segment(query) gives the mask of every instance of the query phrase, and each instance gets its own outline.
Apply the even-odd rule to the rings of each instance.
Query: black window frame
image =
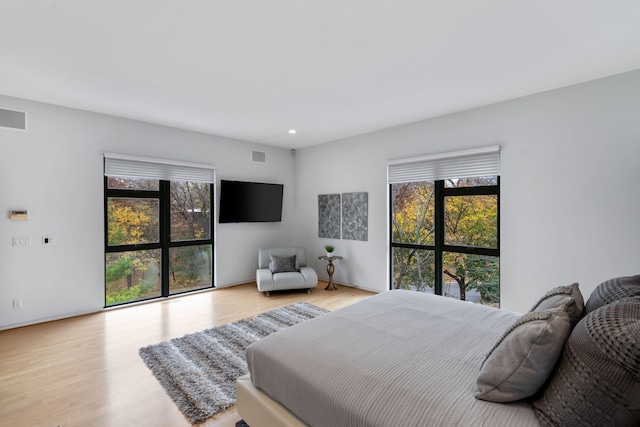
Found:
[[[394,279],[393,248],[401,248],[434,251],[434,274],[435,278],[434,293],[438,295],[443,295],[443,253],[448,252],[500,257],[500,178],[498,174],[496,185],[461,187],[445,187],[446,180],[434,180],[434,202],[435,206],[434,217],[435,239],[433,245],[394,242],[393,235],[393,217],[394,213],[393,184],[389,184],[389,216],[390,220],[389,233],[389,238],[391,249],[389,253],[389,282],[388,289],[394,289]],[[497,241],[496,248],[486,248],[445,244],[445,198],[453,196],[469,196],[495,195],[497,199]]]
[[[105,256],[105,273],[106,271],[106,253],[119,253],[144,250],[161,249],[161,295],[109,305],[106,304],[106,274],[105,278],[105,291],[104,304],[105,308],[162,298],[198,291],[215,288],[215,263],[211,264],[211,284],[201,288],[171,293],[169,279],[170,275],[169,252],[171,248],[211,244],[212,258],[215,258],[214,235],[214,183],[209,183],[210,198],[209,202],[210,222],[210,237],[206,239],[183,240],[171,242],[171,204],[170,191],[171,181],[165,180],[157,180],[159,184],[159,190],[120,189],[108,188],[108,176],[104,176],[104,234]],[[151,243],[127,244],[110,246],[108,240],[108,199],[117,197],[139,199],[150,199],[159,200],[159,235],[158,242]]]

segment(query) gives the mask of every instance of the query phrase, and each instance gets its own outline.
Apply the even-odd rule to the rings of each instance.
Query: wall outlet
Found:
[[[14,299],[13,302],[13,308],[16,309],[22,309],[23,307],[23,301],[20,297],[20,299]]]
[[[13,237],[13,245],[14,247],[19,246],[31,246],[31,239],[30,235],[25,237]]]

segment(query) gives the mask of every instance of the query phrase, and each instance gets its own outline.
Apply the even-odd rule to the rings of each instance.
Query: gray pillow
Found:
[[[607,304],[629,297],[640,296],[640,275],[635,276],[614,278],[606,281],[597,286],[590,296],[586,304],[586,312],[588,313]]]
[[[567,286],[559,286],[550,290],[541,297],[534,305],[530,311],[543,311],[552,308],[561,307],[565,307],[569,317],[572,328],[580,321],[584,314],[584,300],[577,282]]]
[[[542,387],[554,369],[563,347],[571,331],[568,314],[563,306],[542,311],[531,312],[524,315],[511,326],[488,354],[483,363],[476,382],[477,386],[476,398],[496,402],[511,402],[532,396]]]
[[[587,314],[578,324],[570,335],[555,373],[540,398],[533,403],[536,415],[543,426],[640,426],[640,297],[632,297],[608,304]]]
[[[296,261],[296,255],[286,256],[270,255],[270,262],[269,267],[272,273],[291,272],[297,272]]]

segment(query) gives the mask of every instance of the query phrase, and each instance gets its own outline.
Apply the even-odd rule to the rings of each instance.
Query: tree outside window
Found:
[[[391,216],[392,242],[392,284],[395,289],[407,289],[432,293],[495,306],[499,304],[499,178],[495,176],[473,178],[391,184],[392,210]]]
[[[135,178],[105,177],[105,216],[106,220],[105,273],[105,305],[109,306],[204,288],[213,286],[212,231],[211,203],[212,185],[208,183],[190,182],[173,182]]]

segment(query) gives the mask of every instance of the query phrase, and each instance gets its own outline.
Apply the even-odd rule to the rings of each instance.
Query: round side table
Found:
[[[337,288],[334,283],[333,284],[332,278],[335,268],[333,264],[334,259],[335,260],[340,260],[344,258],[341,256],[333,256],[329,257],[325,256],[321,256],[318,258],[328,262],[327,268],[327,272],[329,277],[329,281],[327,287],[323,288],[326,290],[337,290]]]

